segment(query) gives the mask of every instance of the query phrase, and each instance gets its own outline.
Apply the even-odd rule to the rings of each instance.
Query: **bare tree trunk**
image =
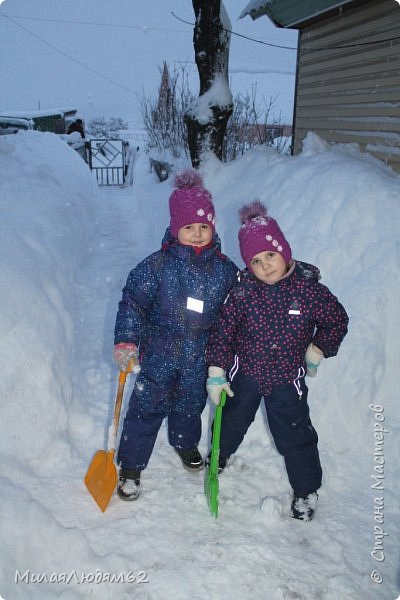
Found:
[[[229,89],[228,72],[230,33],[225,30],[224,26],[230,29],[230,24],[225,9],[221,0],[192,0],[196,18],[194,30],[194,39],[195,58],[198,69],[200,82],[200,89],[199,98],[193,102],[185,115],[185,122],[187,127],[189,148],[193,167],[199,167],[202,155],[208,151],[212,151],[221,161],[224,135],[228,121],[233,109],[232,96]]]

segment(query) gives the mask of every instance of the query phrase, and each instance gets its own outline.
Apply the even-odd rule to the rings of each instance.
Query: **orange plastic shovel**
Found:
[[[114,461],[115,448],[123,396],[127,374],[133,370],[133,364],[130,363],[126,372],[122,371],[119,372],[119,381],[117,394],[115,404],[112,428],[109,436],[108,451],[104,450],[98,450],[95,454],[90,464],[84,479],[85,484],[88,490],[100,508],[103,513],[107,507],[116,487],[118,477],[117,472],[117,468]]]

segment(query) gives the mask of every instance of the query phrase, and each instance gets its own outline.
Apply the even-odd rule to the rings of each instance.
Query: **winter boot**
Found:
[[[307,495],[303,496],[298,496],[294,495],[291,506],[291,516],[296,519],[306,521],[311,521],[313,518],[317,502],[319,497],[317,492],[312,492]]]
[[[220,455],[219,454],[218,463],[218,475],[222,473],[226,466],[228,461],[228,459]],[[211,453],[210,453],[207,458],[205,462],[206,466],[210,468],[211,460]]]
[[[121,469],[119,475],[119,479],[117,489],[117,493],[120,499],[127,501],[131,501],[135,500],[139,497],[140,491],[140,478],[141,472],[133,470],[125,470]]]
[[[189,449],[175,448],[176,451],[181,459],[183,466],[189,471],[193,472],[201,470],[204,466],[204,462],[200,453],[197,447]]]

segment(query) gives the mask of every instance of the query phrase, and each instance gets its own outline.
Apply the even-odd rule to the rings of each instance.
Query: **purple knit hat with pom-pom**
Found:
[[[194,223],[204,223],[210,226],[213,232],[215,231],[215,211],[210,192],[204,188],[202,179],[196,171],[189,169],[177,175],[175,179],[175,189],[172,193],[169,199],[170,219],[170,230],[173,237],[177,237],[179,229],[187,225]]]
[[[258,253],[268,251],[280,253],[286,264],[288,264],[292,257],[291,249],[278,224],[272,217],[268,216],[266,207],[259,201],[254,201],[253,203],[243,206],[239,213],[242,224],[238,235],[241,255],[248,269],[252,272],[251,265],[252,258]]]

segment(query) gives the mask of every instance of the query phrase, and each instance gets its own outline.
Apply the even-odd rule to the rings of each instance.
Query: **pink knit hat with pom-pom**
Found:
[[[239,213],[242,224],[238,235],[241,254],[247,267],[251,272],[251,260],[258,253],[267,251],[280,253],[286,264],[290,262],[292,255],[290,246],[283,234],[278,224],[272,217],[268,216],[266,207],[259,201],[254,201],[253,203],[243,206]]]
[[[177,237],[179,229],[187,225],[194,223],[204,223],[210,226],[214,234],[215,228],[215,211],[210,192],[203,187],[203,182],[201,176],[195,171],[189,169],[177,175],[175,179],[175,189],[172,193],[169,199],[170,219],[170,230],[173,237]]]

